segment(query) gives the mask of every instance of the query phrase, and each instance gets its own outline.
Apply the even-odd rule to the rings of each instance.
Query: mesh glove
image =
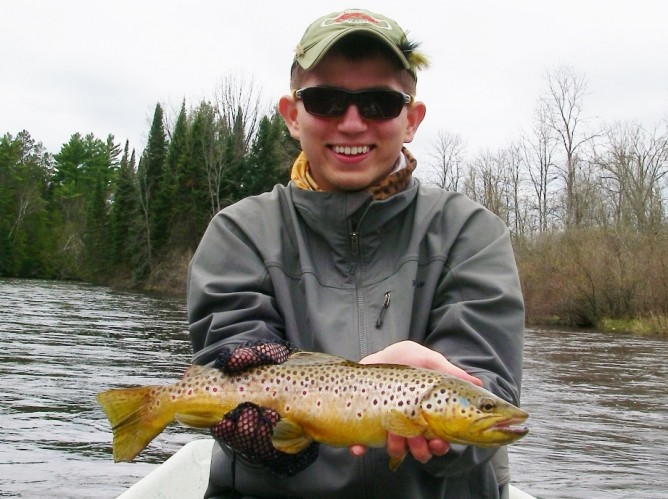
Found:
[[[226,349],[220,352],[216,358],[214,366],[227,374],[235,374],[254,367],[265,365],[280,364],[286,361],[290,355],[296,351],[289,343],[264,340],[258,340],[245,343],[237,347],[232,350]]]
[[[259,406],[250,402],[244,402],[231,411],[218,423],[211,428],[211,434],[221,445],[225,445],[240,455],[249,463],[263,466],[280,475],[292,476],[304,469],[314,462],[318,454],[318,442],[313,442],[305,449],[295,454],[284,453],[274,448],[271,440],[273,429],[280,419],[280,415],[271,409]],[[294,349],[288,344],[264,341],[255,341],[240,346],[231,351],[222,351],[216,359],[215,366],[227,374],[234,374],[254,367],[285,362]]]

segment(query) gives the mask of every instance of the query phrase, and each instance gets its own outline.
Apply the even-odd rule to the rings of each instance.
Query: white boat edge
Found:
[[[204,495],[208,484],[211,455],[214,439],[197,439],[186,444],[172,456],[120,495],[117,499],[144,499],[149,497],[153,499],[201,499]],[[515,487],[510,484],[509,499],[536,499],[532,496]]]

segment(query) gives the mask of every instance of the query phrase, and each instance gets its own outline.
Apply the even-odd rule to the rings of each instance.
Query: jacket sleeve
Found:
[[[519,405],[523,362],[524,306],[520,283],[508,229],[500,219],[482,207],[475,205],[463,207],[464,216],[450,226],[452,242],[432,305],[430,327],[426,340],[427,346],[440,352],[453,363],[482,380],[485,388],[515,405]],[[447,475],[458,474],[491,458],[497,450],[465,446],[452,446],[451,451],[442,458],[433,460],[433,470]]]
[[[224,211],[216,215],[209,225],[191,261],[189,268],[187,294],[189,330],[194,353],[193,362],[197,364],[212,363],[223,346],[235,346],[250,340],[265,339],[284,339],[284,322],[277,308],[275,296],[261,255],[253,243],[251,235]]]

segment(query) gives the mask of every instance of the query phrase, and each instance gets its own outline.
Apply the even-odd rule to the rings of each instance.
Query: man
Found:
[[[279,343],[286,340],[299,349],[326,352],[362,362],[403,364],[442,370],[474,382],[518,405],[521,380],[524,308],[508,230],[498,218],[462,195],[423,186],[411,175],[417,163],[403,144],[411,142],[426,112],[425,104],[415,100],[417,73],[427,62],[393,19],[361,10],[349,10],[324,16],[310,25],[298,46],[291,73],[291,94],[281,98],[277,106],[292,136],[300,142],[303,151],[293,165],[291,183],[224,209],[212,220],[191,263],[188,296],[189,322],[196,363],[212,363],[220,354],[259,340]],[[386,449],[369,449],[356,445],[347,450],[321,446],[314,461],[293,476],[285,477],[237,458],[234,446],[214,450],[208,497],[372,497],[423,498],[500,497],[509,478],[496,475],[491,460],[497,450],[457,445],[421,437],[406,439],[389,434]],[[388,456],[399,456],[407,450],[411,454],[395,472],[388,471]]]

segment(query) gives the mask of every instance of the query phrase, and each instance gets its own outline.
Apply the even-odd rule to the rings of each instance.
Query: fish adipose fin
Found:
[[[288,419],[281,419],[274,428],[272,438],[272,443],[277,450],[291,454],[296,454],[309,446],[313,439],[305,432],[303,427]]]
[[[175,416],[176,421],[183,425],[195,428],[207,429],[217,423],[222,419],[220,414],[211,412],[212,413],[200,413],[196,414],[178,413]]]

